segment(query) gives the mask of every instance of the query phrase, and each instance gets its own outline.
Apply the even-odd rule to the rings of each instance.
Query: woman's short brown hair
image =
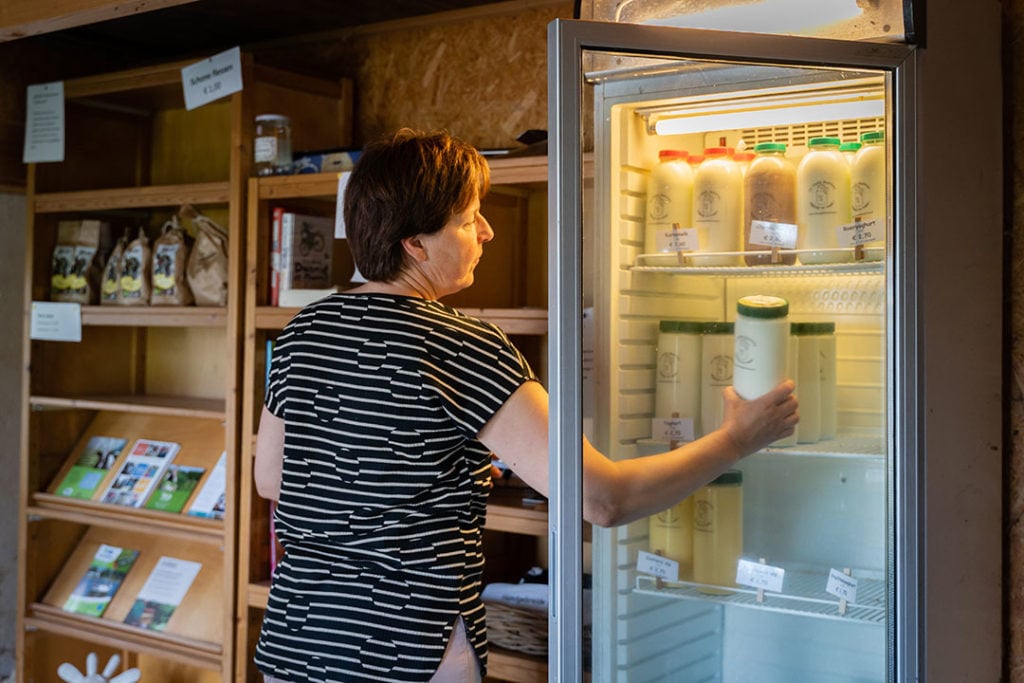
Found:
[[[430,234],[442,229],[452,216],[468,207],[475,197],[484,197],[489,188],[489,169],[487,163],[475,148],[445,132],[426,133],[403,128],[391,137],[366,145],[346,186],[343,208],[347,239],[357,268],[369,281],[390,282],[397,278],[404,263],[403,239],[420,234]]]

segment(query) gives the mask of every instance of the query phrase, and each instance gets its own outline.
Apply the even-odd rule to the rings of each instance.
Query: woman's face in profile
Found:
[[[480,199],[475,197],[464,210],[455,213],[441,230],[421,238],[429,258],[420,265],[433,285],[439,297],[457,292],[471,285],[474,280],[474,270],[482,255],[483,245],[495,236],[490,225],[480,212]]]

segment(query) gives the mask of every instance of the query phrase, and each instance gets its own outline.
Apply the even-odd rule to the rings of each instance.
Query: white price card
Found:
[[[785,571],[781,568],[742,559],[738,562],[736,580],[737,584],[773,592],[782,593]]]
[[[192,110],[243,89],[239,47],[235,47],[181,69],[182,80],[186,110]]]
[[[64,85],[62,81],[27,86],[25,133],[23,156],[23,162],[27,163],[64,161],[65,149]]]
[[[871,220],[843,225],[837,228],[837,236],[839,247],[852,247],[882,239],[882,228],[879,219],[869,219]]]
[[[652,418],[651,423],[652,435],[652,439],[660,441],[693,441],[695,438],[694,421],[692,417],[679,417],[675,418]]]
[[[831,568],[826,588],[827,592],[851,603],[855,603],[858,583],[857,579],[850,576],[839,570]]]
[[[637,561],[637,571],[646,574],[660,578],[666,581],[677,582],[679,579],[679,563],[663,556],[643,551],[639,551]]]
[[[752,220],[750,234],[748,242],[751,244],[786,249],[796,249],[798,229],[797,225],[793,224],[756,220]]]
[[[335,239],[346,239],[346,230],[343,211],[345,191],[351,175],[351,172],[346,171],[338,174],[338,184],[336,198],[336,206],[334,235]]]
[[[79,303],[53,302],[45,302],[33,301],[31,305],[30,326],[30,338],[35,340],[54,341],[80,342],[82,338],[81,307]]]
[[[655,239],[656,248],[659,253],[684,252],[693,251],[699,247],[697,230],[692,228],[680,228],[678,229],[660,230],[656,232]]]

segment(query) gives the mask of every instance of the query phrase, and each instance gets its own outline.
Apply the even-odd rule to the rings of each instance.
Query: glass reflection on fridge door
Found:
[[[579,39],[578,84],[580,117],[553,115],[553,212],[559,231],[552,303],[557,319],[553,345],[578,316],[588,360],[582,420],[575,424],[569,391],[552,401],[559,430],[582,432],[611,459],[639,458],[679,447],[721,427],[724,389],[745,373],[764,373],[773,351],[779,374],[796,381],[802,421],[795,435],[752,455],[672,508],[620,527],[593,530],[592,647],[586,647],[584,667],[599,681],[883,681],[891,678],[894,574],[893,475],[888,358],[892,331],[890,290],[893,219],[894,66],[850,58],[854,66],[798,66],[768,56],[664,57],[647,48],[600,50]],[[556,183],[593,154],[593,178],[580,180],[582,207],[571,207]],[[886,62],[897,66],[907,49],[885,46]],[[573,215],[579,221],[576,255],[568,243]],[[708,33],[681,32],[705,45],[718,45]],[[788,54],[803,54],[808,42],[798,40]],[[565,352],[552,364],[581,362]],[[629,36],[669,35],[629,28]],[[576,277],[564,273],[575,259],[581,263]],[[760,46],[775,49],[786,44],[773,38]],[[577,276],[582,292],[567,291]],[[555,639],[556,658],[566,653]]]

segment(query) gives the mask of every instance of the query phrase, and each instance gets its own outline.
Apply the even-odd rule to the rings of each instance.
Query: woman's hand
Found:
[[[791,380],[784,380],[772,390],[756,399],[746,400],[739,397],[731,385],[723,390],[725,402],[725,416],[721,427],[744,456],[754,453],[776,441],[792,434],[799,420],[797,400],[793,393],[796,384]]]

